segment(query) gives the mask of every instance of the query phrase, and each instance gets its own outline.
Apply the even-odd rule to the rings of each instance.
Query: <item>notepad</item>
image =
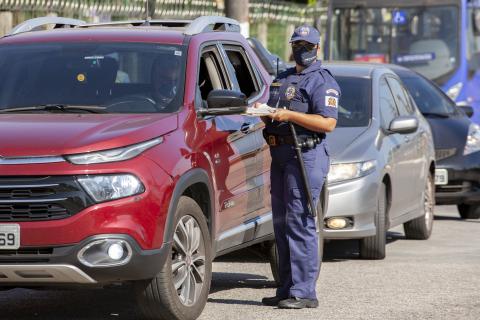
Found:
[[[263,104],[256,108],[254,107],[248,107],[245,113],[245,115],[250,116],[265,116],[275,112],[276,109],[271,107],[266,104]]]

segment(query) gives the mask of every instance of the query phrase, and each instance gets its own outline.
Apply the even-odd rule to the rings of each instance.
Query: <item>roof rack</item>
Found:
[[[236,32],[240,33],[240,26],[239,22],[233,19],[228,18],[220,16],[204,16],[194,19],[183,33],[189,35],[193,35],[205,32],[218,31]]]
[[[88,24],[84,21],[80,20],[60,17],[45,17],[30,19],[16,26],[8,35],[13,35],[25,32],[35,31],[44,26],[49,25],[54,25],[54,28],[62,28],[77,27],[81,28],[98,27],[121,26],[126,25],[136,27],[149,26],[153,26],[169,28],[177,28],[181,29],[185,35],[193,35],[201,33],[218,31],[233,32],[240,32],[240,25],[236,20],[220,16],[203,16],[192,20],[143,20],[121,21]]]
[[[157,20],[159,19],[150,20],[115,21],[111,22],[88,24],[78,26],[83,28],[96,27],[100,27],[117,26],[128,25],[136,27],[143,26],[159,26],[169,28],[184,28],[183,33],[187,35],[193,35],[206,32],[222,31],[231,32],[240,32],[240,25],[236,20],[220,16],[204,16],[191,20]]]
[[[87,23],[84,21],[75,19],[60,17],[39,17],[41,18],[36,18],[28,20],[18,25],[9,32],[8,35],[15,35],[20,33],[34,31],[39,28],[45,26],[49,25],[53,25],[53,29],[60,28],[67,28],[74,27],[82,25]]]

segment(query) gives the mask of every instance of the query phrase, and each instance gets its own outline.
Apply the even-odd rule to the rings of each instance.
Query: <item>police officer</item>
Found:
[[[280,74],[271,86],[268,106],[277,107],[275,112],[261,119],[266,123],[264,135],[270,147],[272,161],[271,166],[271,194],[274,229],[279,259],[279,276],[281,284],[277,289],[275,297],[262,298],[262,304],[289,309],[316,308],[318,304],[315,290],[320,268],[320,262],[318,254],[318,236],[316,230],[315,218],[309,214],[308,205],[300,168],[294,147],[289,122],[295,125],[299,139],[310,146],[302,148],[302,154],[314,201],[317,203],[324,181],[329,169],[329,154],[325,139],[325,133],[333,131],[337,122],[337,109],[340,96],[340,89],[330,72],[322,67],[321,62],[317,60],[320,36],[316,29],[307,25],[296,28],[290,41],[296,66]]]

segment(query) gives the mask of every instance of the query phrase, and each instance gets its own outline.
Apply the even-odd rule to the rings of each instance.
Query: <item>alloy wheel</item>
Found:
[[[180,300],[183,305],[188,306],[193,306],[198,300],[205,282],[205,247],[201,230],[197,221],[191,215],[186,215],[181,218],[176,227],[172,249],[172,266],[173,284]]]
[[[434,204],[435,206],[434,198],[434,194],[431,179],[427,179],[426,188],[424,198],[425,221],[426,227],[428,231],[430,231],[432,227],[434,218]]]

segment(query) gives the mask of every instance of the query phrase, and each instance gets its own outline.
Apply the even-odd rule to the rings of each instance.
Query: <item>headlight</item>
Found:
[[[463,155],[467,155],[478,151],[480,151],[480,126],[476,124],[472,123],[470,125],[465,147]]]
[[[80,154],[65,156],[67,160],[74,164],[82,165],[87,164],[93,164],[122,161],[131,159],[137,156],[145,151],[150,148],[163,142],[163,138],[160,137],[156,139],[141,143],[120,148],[107,150],[96,152]]]
[[[457,101],[456,100],[460,93],[463,87],[463,83],[461,82],[459,82],[448,89],[446,93],[453,101]]]
[[[354,163],[347,163],[331,164],[328,176],[328,182],[330,183],[353,179],[362,177],[367,175],[374,171],[377,163],[376,160],[369,160],[369,161]]]
[[[145,191],[143,184],[135,176],[128,174],[121,174],[119,175],[97,175],[78,178],[79,182],[89,195],[97,202],[101,202],[113,200],[139,194]]]

